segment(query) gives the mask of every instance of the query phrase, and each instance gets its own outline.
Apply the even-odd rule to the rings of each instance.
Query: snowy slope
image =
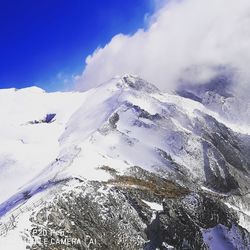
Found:
[[[210,169],[218,169],[220,177],[226,181],[225,162],[221,157],[226,158],[209,141],[205,141],[202,130],[212,130],[208,125],[208,120],[216,126],[220,126],[214,118],[226,124],[225,133],[230,125],[222,120],[217,114],[208,110],[199,102],[173,95],[162,93],[152,85],[138,78],[129,76],[122,78],[115,78],[85,93],[46,93],[36,87],[16,91],[12,89],[1,91],[1,116],[3,120],[0,131],[1,141],[1,184],[10,186],[8,190],[3,190],[0,197],[2,202],[15,193],[20,187],[39,186],[49,180],[64,178],[77,175],[88,179],[105,180],[110,177],[97,168],[107,165],[121,172],[132,166],[140,166],[151,171],[162,171],[166,174],[175,178],[179,173],[171,161],[175,162],[178,166],[178,170],[202,182],[206,182],[206,164],[211,165]],[[55,114],[54,122],[29,123],[43,120],[47,114]],[[208,164],[204,158],[204,150],[205,146],[210,158]]]
[[[65,129],[65,125],[69,118],[82,103],[84,98],[84,93],[46,93],[42,90],[35,87],[18,90],[12,89],[0,90],[0,114],[1,118],[0,129],[0,136],[1,140],[0,149],[0,181],[1,185],[0,194],[0,201],[2,202],[18,191],[18,189],[39,173],[42,169],[56,158],[59,152],[59,144],[58,139]],[[47,114],[56,114],[52,123],[38,123],[30,124],[33,122],[43,120]]]

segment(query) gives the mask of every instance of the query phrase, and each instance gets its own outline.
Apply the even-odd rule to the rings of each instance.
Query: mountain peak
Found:
[[[150,83],[137,76],[132,75],[128,74],[125,75],[121,77],[121,78],[124,84],[129,87],[135,90],[139,91],[143,91],[149,93],[154,93],[159,92],[159,89],[157,87]]]
[[[131,74],[123,74],[125,75],[113,77],[109,80],[104,82],[96,87],[95,89],[109,89],[113,91],[119,89],[121,89],[128,90],[128,89],[137,91],[141,92],[150,93],[157,93],[161,91],[157,88],[157,87],[141,78],[138,76]]]

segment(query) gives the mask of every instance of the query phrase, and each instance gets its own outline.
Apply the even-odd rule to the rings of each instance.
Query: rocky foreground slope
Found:
[[[215,112],[210,110],[198,101],[176,95],[161,93],[156,87],[137,77],[126,76],[112,80],[84,93],[63,93],[48,94],[38,90],[26,91],[28,96],[37,96],[35,107],[27,105],[25,114],[21,116],[12,102],[18,97],[21,103],[29,103],[19,91],[8,92],[7,102],[14,106],[9,111],[2,114],[7,120],[12,114],[11,124],[1,125],[8,133],[0,135],[9,145],[16,145],[17,151],[22,148],[23,155],[19,155],[6,148],[1,155],[1,173],[14,183],[11,190],[6,193],[2,192],[0,208],[2,236],[0,242],[5,249],[171,249],[250,249],[250,180],[250,134],[246,126],[231,124]],[[19,131],[14,134],[7,129],[11,126]],[[26,162],[35,172],[21,169],[26,167]],[[20,179],[12,175],[20,170]],[[3,231],[10,220],[13,225]],[[22,156],[30,154],[30,159]],[[49,144],[54,151],[48,149]]]

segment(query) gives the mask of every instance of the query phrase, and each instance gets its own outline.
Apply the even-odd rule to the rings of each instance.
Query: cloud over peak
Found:
[[[238,89],[249,89],[250,72],[249,68],[250,62],[250,0],[172,0],[165,3],[150,19],[149,27],[145,30],[141,29],[132,35],[127,35],[119,34],[113,37],[111,41],[103,48],[98,48],[93,54],[88,56],[86,60],[86,66],[82,74],[77,77],[76,84],[78,89],[87,89],[93,87],[110,78],[116,75],[122,75],[126,73],[136,74],[157,85],[160,89],[169,91],[174,90],[180,81],[203,83],[214,77],[217,73],[217,69],[223,67],[227,67],[234,70]]]

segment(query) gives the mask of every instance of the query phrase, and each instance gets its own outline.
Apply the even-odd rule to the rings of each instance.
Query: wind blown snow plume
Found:
[[[133,35],[118,34],[103,48],[98,48],[93,54],[88,56],[86,60],[86,66],[82,74],[76,77],[76,85],[78,89],[87,89],[92,87],[115,75],[121,75],[125,73],[130,73],[138,75],[154,83],[161,89],[170,91],[175,89],[179,82],[204,83],[215,77],[219,73],[221,68],[228,69],[233,72],[234,78],[234,89],[244,94],[249,88],[250,72],[248,68],[250,61],[250,1],[246,0],[181,0],[173,0],[171,1],[166,1],[162,8],[158,9],[155,14],[151,17],[149,27],[144,29],[140,29]]]

